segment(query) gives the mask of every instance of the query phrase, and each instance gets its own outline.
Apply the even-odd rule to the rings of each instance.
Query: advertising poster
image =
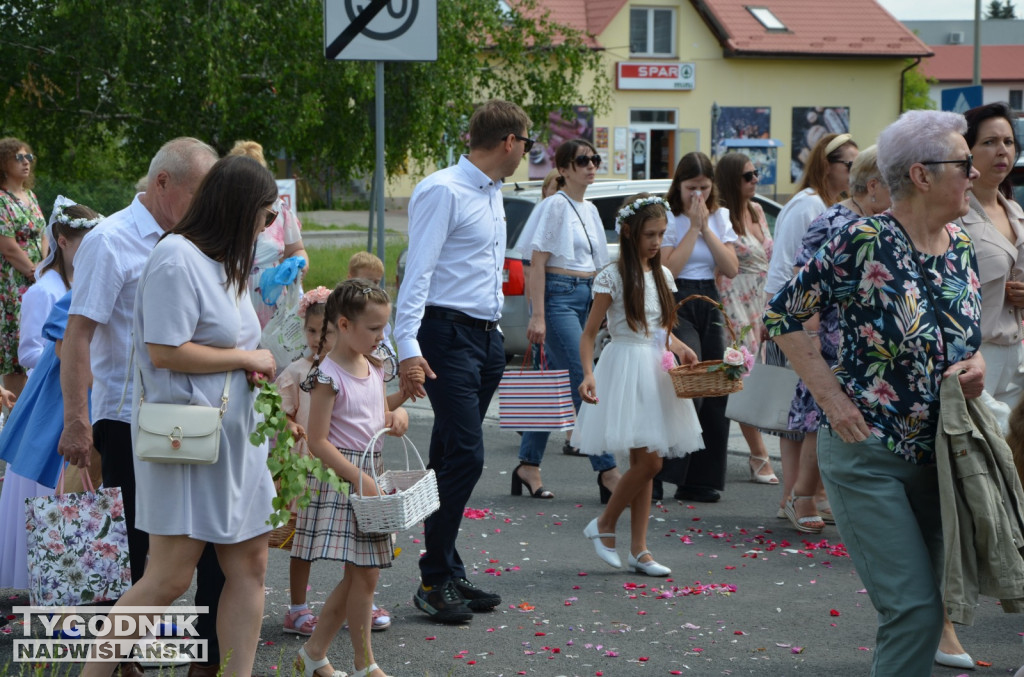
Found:
[[[548,134],[546,143],[537,143],[529,153],[529,163],[528,178],[535,180],[544,179],[550,170],[554,168],[554,154],[559,145],[568,140],[579,138],[594,142],[593,111],[587,106],[577,106],[573,108],[574,114],[567,119],[557,112],[551,113],[548,120]]]
[[[609,128],[602,126],[595,128],[595,135],[594,139],[596,150],[608,149],[609,145]]]
[[[805,164],[809,158],[811,150],[822,137],[830,133],[844,133],[849,131],[850,125],[849,120],[850,116],[849,107],[793,107],[792,112],[791,181],[797,183],[801,179]]]
[[[770,139],[771,108],[767,107],[742,107],[722,106],[719,110],[719,115],[712,131],[713,135],[712,145],[714,157],[719,157],[726,152],[723,143],[727,139]]]

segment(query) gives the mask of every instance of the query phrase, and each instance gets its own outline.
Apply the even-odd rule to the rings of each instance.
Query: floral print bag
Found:
[[[30,603],[34,606],[68,606],[116,600],[132,586],[123,498],[119,487],[94,490],[87,472],[81,474],[86,491],[79,493],[63,493],[65,465],[59,478],[55,495],[37,497],[26,500],[26,520]]]

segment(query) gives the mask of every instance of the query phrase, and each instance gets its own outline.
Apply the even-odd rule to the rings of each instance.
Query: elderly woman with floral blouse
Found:
[[[942,539],[935,450],[939,411],[939,387],[943,378],[958,377],[966,397],[981,395],[984,379],[984,361],[979,352],[981,306],[974,248],[967,234],[953,222],[968,211],[971,183],[978,175],[963,135],[967,124],[959,114],[911,110],[885,129],[879,137],[877,163],[892,195],[892,212],[856,220],[837,234],[771,299],[765,316],[766,326],[820,405],[824,416],[818,439],[818,461],[837,524],[879,617],[872,675],[929,676],[944,620],[941,593]],[[830,370],[802,323],[829,304],[839,307],[842,341],[836,367]]]

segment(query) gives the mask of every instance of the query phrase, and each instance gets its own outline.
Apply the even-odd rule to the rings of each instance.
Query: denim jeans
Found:
[[[544,351],[547,366],[552,369],[569,369],[570,387],[575,409],[578,413],[581,403],[579,389],[583,376],[579,347],[582,333],[591,305],[592,278],[585,278],[549,273],[545,273],[545,315],[546,333]],[[548,430],[523,432],[519,455],[519,461],[540,465],[550,434]],[[601,471],[616,467],[614,457],[606,453],[599,456],[589,456],[594,471]]]

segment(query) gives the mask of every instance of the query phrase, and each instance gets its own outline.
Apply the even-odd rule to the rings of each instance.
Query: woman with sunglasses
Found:
[[[968,128],[964,135],[973,156],[973,165],[981,175],[973,183],[969,211],[961,220],[975,245],[982,295],[982,353],[986,362],[985,391],[1013,410],[1024,391],[1024,354],[1021,310],[1024,306],[1024,210],[1015,202],[1009,177],[1020,151],[1020,146],[1014,130],[1012,113],[1005,103],[991,103],[965,112]]]
[[[572,397],[577,413],[581,403],[579,388],[584,375],[578,346],[591,304],[593,278],[609,261],[605,232],[596,206],[585,200],[585,192],[594,181],[601,159],[589,141],[577,139],[563,142],[555,152],[558,191],[541,202],[533,211],[517,243],[517,249],[530,263],[529,290],[531,316],[527,331],[529,342],[543,347],[547,368],[569,370]],[[553,498],[555,494],[544,489],[541,480],[540,465],[550,433],[546,431],[523,432],[519,455],[519,464],[512,473],[511,491],[513,495],[521,495],[523,486],[533,498]],[[597,482],[602,503],[606,502],[619,478],[614,457],[609,454],[589,457],[593,469],[598,472]],[[580,455],[571,445],[570,434],[562,450],[569,455]]]
[[[850,168],[858,153],[858,147],[849,134],[827,134],[818,140],[811,152],[798,186],[798,192],[785,204],[776,221],[773,250],[765,285],[766,294],[770,297],[794,276],[795,257],[811,222],[843,198],[849,186]],[[785,520],[789,514],[786,509],[799,477],[803,474],[809,486],[820,487],[816,453],[816,433],[792,431],[780,435],[780,447],[783,475],[783,493],[777,517]],[[798,495],[791,510],[800,523],[814,527],[823,527],[822,521],[833,521],[823,490],[819,488],[809,495],[805,492]],[[765,358],[770,365],[786,366],[786,358],[773,343],[768,343]],[[804,328],[812,333],[818,329],[813,321]]]
[[[715,171],[717,188],[721,203],[726,209],[737,237],[734,244],[740,270],[733,279],[723,275],[717,280],[726,316],[738,336],[744,326],[752,327],[744,340],[747,348],[756,354],[764,329],[762,317],[767,298],[764,288],[773,242],[763,210],[754,200],[759,175],[749,157],[741,153],[728,153],[719,159]],[[748,462],[751,483],[777,485],[779,481],[774,472],[760,431],[752,425],[739,424],[750,453]]]
[[[692,152],[681,157],[665,199],[671,207],[662,250],[662,262],[675,276],[677,301],[697,293],[719,301],[716,274],[732,279],[738,273],[739,265],[734,243],[738,240],[727,209],[720,208],[714,183],[714,170],[709,158],[701,152]],[[703,433],[704,448],[683,458],[667,460],[658,479],[677,483],[676,500],[714,502],[720,499],[719,491],[724,488],[730,420],[725,417],[726,397],[708,397],[694,402]],[[697,354],[698,360],[722,359],[726,344],[723,316],[717,309],[706,302],[694,301],[679,308],[674,334]],[[657,479],[654,486],[654,498],[660,498],[661,486]]]
[[[27,378],[25,371],[18,361],[19,325],[21,298],[35,279],[35,267],[47,254],[45,234],[46,221],[33,190],[35,156],[28,145],[14,137],[0,138],[0,372],[3,376],[3,386],[17,395],[22,391]]]

